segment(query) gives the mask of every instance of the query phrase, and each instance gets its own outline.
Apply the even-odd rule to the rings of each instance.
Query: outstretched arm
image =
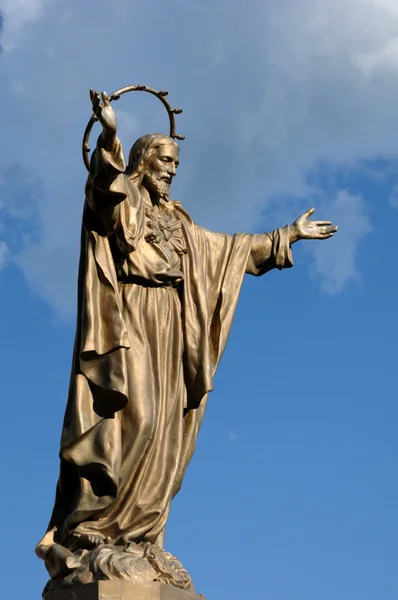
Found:
[[[302,239],[317,239],[321,240],[331,238],[338,228],[329,221],[310,221],[309,217],[314,213],[315,209],[311,208],[295,220],[292,225],[276,230],[272,233],[258,234],[253,235],[253,239],[251,253],[248,262],[246,272],[255,275],[261,275],[274,268],[282,269],[293,266],[293,260],[291,250],[291,245],[296,242]]]

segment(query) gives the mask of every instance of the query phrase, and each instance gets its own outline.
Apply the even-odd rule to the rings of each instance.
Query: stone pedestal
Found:
[[[160,583],[142,584],[137,584],[126,581],[101,581],[80,586],[73,586],[67,589],[46,593],[43,600],[205,600],[203,596],[179,589],[172,586]]]

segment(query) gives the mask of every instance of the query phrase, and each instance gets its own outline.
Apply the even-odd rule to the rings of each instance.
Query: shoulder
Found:
[[[137,185],[133,179],[126,175],[123,175],[124,180],[124,184],[126,192],[126,199],[128,203],[132,206],[136,208],[142,205],[142,197],[139,189]]]
[[[183,210],[181,202],[176,200],[169,200],[167,203],[170,207]]]
[[[183,222],[187,225],[194,225],[192,220],[189,214],[183,207],[181,202],[175,200],[171,200],[167,202],[168,209],[176,215]]]

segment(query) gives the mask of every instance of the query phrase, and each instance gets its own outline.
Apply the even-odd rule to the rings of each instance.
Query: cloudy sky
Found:
[[[199,224],[221,231],[265,231],[285,224],[313,205],[320,219],[330,218],[340,226],[338,236],[325,242],[307,242],[294,249],[296,268],[246,282],[230,343],[220,369],[196,456],[172,516],[168,537],[170,547],[194,574],[198,590],[208,597],[232,600],[250,595],[284,600],[387,599],[396,597],[397,408],[398,304],[396,229],[398,225],[398,3],[394,0],[177,0],[167,1],[104,0],[77,2],[54,0],[0,0],[0,79],[2,92],[0,162],[0,287],[2,300],[3,450],[5,492],[0,496],[6,521],[4,552],[14,578],[26,568],[26,581],[15,598],[38,597],[46,576],[43,568],[31,553],[49,518],[57,472],[58,439],[65,402],[73,339],[80,218],[86,173],[81,158],[81,137],[90,114],[89,87],[110,92],[125,85],[141,83],[169,91],[170,103],[185,110],[176,123],[187,139],[181,143],[181,166],[173,191]],[[167,131],[167,116],[159,103],[143,94],[129,94],[115,104],[124,148],[147,131]]]

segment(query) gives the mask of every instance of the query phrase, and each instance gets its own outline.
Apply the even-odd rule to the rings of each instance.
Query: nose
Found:
[[[170,176],[174,177],[176,174],[176,165],[174,163],[170,163],[169,162],[167,171]]]

